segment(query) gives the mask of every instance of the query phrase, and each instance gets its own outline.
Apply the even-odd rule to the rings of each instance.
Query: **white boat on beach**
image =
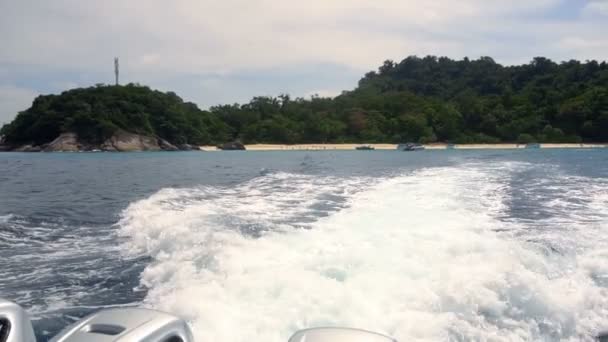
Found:
[[[403,144],[399,144],[397,147],[397,150],[402,151],[418,151],[425,150],[425,148],[423,145],[416,143],[407,143]]]

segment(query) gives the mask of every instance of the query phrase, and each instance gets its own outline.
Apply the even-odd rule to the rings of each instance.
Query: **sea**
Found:
[[[608,149],[564,150],[531,149],[527,150],[363,151],[343,151],[75,153],[0,153],[0,296],[18,303],[29,312],[39,341],[46,341],[64,327],[99,309],[138,306],[174,313],[188,321],[197,341],[285,341],[298,329],[320,326],[345,326],[381,332],[402,341],[592,341],[597,334],[608,329]]]

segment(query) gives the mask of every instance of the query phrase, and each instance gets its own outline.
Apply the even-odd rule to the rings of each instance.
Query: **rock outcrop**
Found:
[[[158,138],[158,143],[161,149],[165,151],[178,151],[179,149],[179,148],[165,140],[161,138]]]
[[[39,152],[42,150],[40,146],[36,146],[31,144],[25,144],[27,145],[23,145],[12,150],[12,151],[17,152]]]
[[[0,152],[10,151],[21,152],[68,152],[91,151],[108,151],[119,152],[142,151],[176,151],[183,150],[187,151],[200,149],[196,146],[186,144],[182,144],[176,146],[161,138],[142,135],[131,133],[119,129],[113,136],[109,138],[101,144],[92,144],[81,141],[76,133],[68,132],[61,134],[51,142],[40,146],[33,144],[26,144],[17,147],[13,145],[5,144],[0,140]],[[234,149],[238,149],[238,146],[229,145]]]
[[[75,133],[71,133],[63,133],[54,140],[45,146],[43,149],[44,152],[75,152],[83,150],[85,148],[78,142],[78,137]]]
[[[106,151],[118,151],[122,152],[137,151],[160,151],[161,149],[156,138],[130,133],[125,131],[119,130],[111,137],[104,142],[101,146],[101,150]]]

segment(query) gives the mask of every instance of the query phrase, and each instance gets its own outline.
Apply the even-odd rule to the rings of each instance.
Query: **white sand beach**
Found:
[[[295,144],[291,145],[283,144],[251,144],[245,146],[248,151],[320,151],[343,150],[354,150],[360,146],[368,146],[372,147],[376,150],[395,150],[398,144]],[[449,148],[467,150],[478,149],[526,149],[526,144],[454,144]],[[564,144],[540,144],[539,148],[544,149],[570,149],[607,148],[608,144],[587,144],[568,143]],[[428,144],[423,146],[428,150],[440,150],[448,148],[448,144]],[[200,146],[200,149],[206,151],[221,151],[215,146]]]

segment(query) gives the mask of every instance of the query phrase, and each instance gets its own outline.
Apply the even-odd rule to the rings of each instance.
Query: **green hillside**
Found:
[[[1,129],[5,142],[13,144],[33,142],[39,144],[49,142],[63,132],[76,132],[81,139],[94,143],[106,139],[118,129],[163,138],[173,143],[206,144],[237,140],[249,143],[398,142],[412,141],[421,142],[489,143],[500,142],[608,142],[608,67],[607,63],[568,61],[559,64],[545,58],[535,58],[531,63],[518,66],[503,66],[486,57],[475,60],[454,60],[430,56],[423,58],[411,56],[400,62],[387,61],[377,71],[366,74],[355,89],[333,99],[316,97],[305,99],[282,95],[278,97],[255,97],[248,103],[213,107],[205,111],[171,93],[162,93],[140,85],[101,86],[67,91],[59,95],[50,95],[37,97],[32,106],[18,115],[15,120]]]

